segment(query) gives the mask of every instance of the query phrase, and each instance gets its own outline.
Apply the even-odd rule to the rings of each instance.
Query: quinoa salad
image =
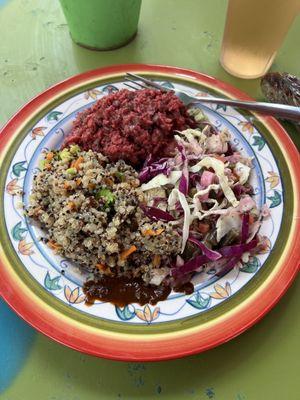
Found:
[[[241,259],[245,261],[266,247],[266,238],[258,235],[262,220],[270,215],[267,207],[258,208],[253,198],[253,190],[250,183],[252,160],[234,149],[229,132],[216,130],[200,109],[187,109],[174,94],[145,89],[135,92],[125,90],[105,96],[90,109],[78,115],[71,132],[60,150],[46,151],[39,166],[39,172],[35,175],[27,214],[29,218],[38,222],[44,233],[42,240],[56,253],[74,262],[89,278],[83,288],[90,303],[96,299],[122,305],[133,302],[153,304],[166,298],[172,290],[189,293],[193,291],[192,279],[197,274],[213,269],[218,276],[230,271]]]

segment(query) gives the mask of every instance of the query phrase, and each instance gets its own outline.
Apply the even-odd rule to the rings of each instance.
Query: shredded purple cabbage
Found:
[[[146,164],[142,169],[139,174],[139,179],[141,183],[148,182],[148,181],[156,176],[161,173],[167,176],[169,176],[172,170],[172,166],[170,165],[169,160],[168,158],[164,158],[160,160],[151,164]]]
[[[256,247],[258,243],[258,239],[254,239],[248,243],[239,244],[230,246],[226,246],[218,250],[218,252],[210,250],[220,255],[219,259],[222,257],[229,260],[224,266],[218,273],[217,275],[223,274],[228,272],[235,266],[242,256],[244,252],[246,252]],[[179,267],[172,268],[171,275],[178,278],[188,273],[196,271],[199,268],[212,260],[207,254],[202,254],[186,262],[186,263]],[[190,240],[194,243],[202,243],[194,239]],[[215,261],[218,259],[213,260]],[[203,253],[204,252],[202,248]]]
[[[228,246],[226,246],[218,250],[220,254],[224,257],[241,257],[245,252],[249,251],[257,246],[258,242],[258,240],[257,239],[253,239],[248,243],[244,243]]]
[[[187,195],[189,190],[189,175],[187,166],[184,166],[182,171],[182,175],[180,179],[179,186],[179,191],[183,193],[185,195]]]
[[[241,243],[245,243],[249,235],[249,213],[244,213],[242,219],[242,226],[241,239]]]
[[[199,268],[203,265],[210,261],[208,257],[205,255],[200,255],[188,261],[178,268],[172,268],[171,273],[172,276],[176,277],[180,277],[187,274],[188,273],[196,271]]]
[[[147,157],[143,165],[143,168],[148,166],[154,162],[155,160],[151,152]]]
[[[141,205],[140,206],[146,216],[153,220],[158,221],[163,221],[165,222],[174,221],[175,219],[171,214],[158,208],[149,206]]]
[[[202,251],[205,256],[207,256],[208,259],[212,261],[215,261],[221,258],[223,256],[218,252],[208,248],[204,243],[198,240],[192,236],[190,235],[188,240],[198,246]]]
[[[183,193],[186,196],[188,194],[189,190],[189,177],[188,162],[185,150],[183,146],[179,145],[178,144],[179,153],[180,151],[183,166],[182,171],[182,175],[179,182],[179,188],[178,186],[179,191]]]

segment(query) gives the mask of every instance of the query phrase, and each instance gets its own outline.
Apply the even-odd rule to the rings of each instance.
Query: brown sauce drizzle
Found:
[[[86,296],[86,304],[91,305],[97,300],[106,302],[110,302],[120,307],[133,303],[137,303],[141,305],[149,304],[154,305],[158,302],[166,299],[169,295],[171,291],[170,287],[162,285],[158,286],[152,285],[145,285],[142,279],[138,278],[114,277],[105,276],[97,280],[90,280],[85,283],[83,287],[83,290]],[[189,283],[175,289],[176,292],[182,292],[189,294],[193,292],[193,285]]]
[[[183,284],[172,289],[176,292],[184,293],[185,295],[189,295],[193,293],[194,291],[194,286],[191,282],[187,282]]]

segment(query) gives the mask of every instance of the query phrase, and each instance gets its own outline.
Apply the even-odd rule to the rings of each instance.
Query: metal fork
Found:
[[[190,105],[194,103],[210,103],[233,106],[236,106],[242,109],[255,111],[277,117],[296,121],[300,122],[300,107],[274,103],[235,100],[212,97],[198,97],[192,96],[185,92],[180,90],[163,87],[163,86],[151,80],[135,74],[130,73],[126,73],[125,79],[132,84],[124,83],[127,86],[135,90],[139,89],[143,89],[151,87],[163,91],[171,91],[186,105]]]

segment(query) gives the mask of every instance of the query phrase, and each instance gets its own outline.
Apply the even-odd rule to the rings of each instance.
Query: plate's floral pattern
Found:
[[[283,189],[279,171],[274,157],[264,138],[256,128],[252,118],[247,119],[236,110],[222,105],[200,106],[217,127],[226,127],[231,133],[235,146],[253,158],[252,184],[254,188],[256,201],[262,206],[265,202],[271,210],[271,217],[264,222],[260,232],[269,238],[268,248],[262,253],[239,264],[223,277],[216,278],[212,269],[205,276],[201,275],[195,278],[195,293],[187,295],[172,293],[167,300],[155,306],[146,305],[142,307],[135,304],[119,308],[108,303],[96,302],[91,306],[85,305],[85,297],[80,286],[84,280],[78,268],[59,256],[54,254],[40,240],[42,233],[37,227],[30,224],[24,214],[24,209],[28,204],[31,185],[34,174],[38,167],[42,150],[60,146],[61,142],[71,127],[73,119],[77,112],[89,106],[100,97],[125,87],[121,82],[90,89],[67,100],[43,117],[27,134],[14,156],[6,180],[6,189],[4,197],[5,211],[5,220],[11,241],[18,256],[29,273],[51,294],[65,303],[81,312],[117,322],[143,324],[161,323],[193,316],[206,311],[225,301],[240,290],[262,268],[275,242],[279,232],[283,213]],[[166,87],[177,87],[198,96],[211,96],[208,93],[170,82],[160,82]]]

